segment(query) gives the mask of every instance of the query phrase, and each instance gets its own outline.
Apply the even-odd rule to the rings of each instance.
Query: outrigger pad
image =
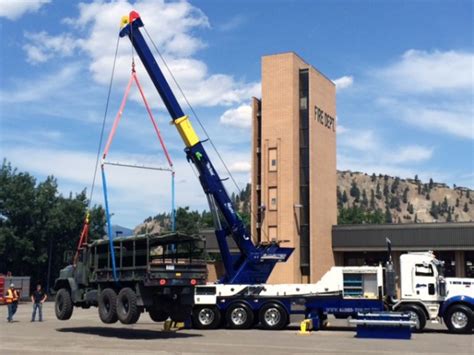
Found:
[[[357,318],[349,321],[350,324],[357,324],[357,330],[356,337],[359,338],[397,339],[403,339],[407,340],[411,339],[412,327],[414,323],[411,319],[409,314],[390,312],[381,312],[379,313],[370,313],[364,314],[358,313]]]

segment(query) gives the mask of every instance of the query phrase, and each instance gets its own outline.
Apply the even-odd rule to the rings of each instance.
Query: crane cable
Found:
[[[99,163],[105,129],[106,122],[110,100],[114,76],[115,71],[119,45],[120,38],[121,37],[117,36],[116,46],[115,51],[113,63],[112,70],[109,82],[107,97],[106,103],[101,130],[97,152],[95,167],[91,186],[90,197],[88,203],[88,208],[90,211],[93,196]]]

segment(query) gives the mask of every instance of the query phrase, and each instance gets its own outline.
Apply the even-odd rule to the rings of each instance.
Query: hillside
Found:
[[[338,224],[383,223],[421,223],[444,222],[474,222],[474,191],[464,187],[450,187],[443,183],[433,181],[423,182],[416,177],[412,179],[403,179],[386,175],[369,175],[365,173],[346,171],[337,171],[337,178]],[[212,227],[212,218],[208,212],[191,211],[187,208],[180,208],[177,212],[177,224],[178,230],[185,230],[190,233],[195,233],[200,227]],[[154,217],[149,217],[134,229],[135,234],[146,233],[157,233],[169,231],[170,227],[170,214],[162,213]],[[248,225],[250,218],[250,183],[241,193],[232,195],[232,200],[239,208],[239,212]]]
[[[340,214],[350,207],[373,213],[377,211],[384,216],[382,223],[411,223],[416,222],[420,223],[439,222],[467,222],[474,221],[474,191],[463,187],[450,187],[445,184],[432,181],[426,182],[421,181],[416,177],[412,179],[404,179],[383,175],[369,175],[364,173],[345,171],[338,171],[338,188],[337,195]]]

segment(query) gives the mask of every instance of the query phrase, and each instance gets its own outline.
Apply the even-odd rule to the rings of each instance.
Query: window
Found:
[[[434,276],[432,265],[415,264],[415,275],[418,276],[426,276],[424,277]]]
[[[468,278],[474,278],[474,251],[466,251],[465,254],[465,276]]]
[[[277,226],[270,226],[269,229],[269,239],[270,241],[274,241],[278,239],[277,230]]]
[[[269,206],[269,210],[272,211],[272,210],[275,211],[277,210],[278,203],[277,198],[277,188],[275,187],[270,187],[268,191]]]
[[[275,148],[270,148],[269,151],[269,171],[277,171],[277,149]]]

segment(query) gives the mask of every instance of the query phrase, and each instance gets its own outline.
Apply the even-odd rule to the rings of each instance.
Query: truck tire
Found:
[[[108,324],[112,324],[118,321],[116,305],[117,305],[117,295],[115,291],[110,288],[106,288],[100,292],[98,302],[98,310],[99,316],[102,322]]]
[[[65,288],[61,288],[57,293],[55,299],[55,313],[58,320],[67,320],[71,318],[73,311],[73,305],[71,297],[69,290]]]
[[[470,332],[473,328],[474,324],[474,315],[472,310],[467,306],[459,304],[450,307],[447,311],[443,318],[450,332],[455,333],[466,333]]]
[[[193,308],[192,317],[193,327],[197,329],[216,329],[220,326],[221,322],[221,313],[217,307],[213,306],[198,306]]]
[[[141,313],[137,304],[137,295],[131,288],[128,287],[121,289],[117,297],[117,315],[120,322],[124,324],[133,324],[137,322],[139,318]]]
[[[250,307],[243,303],[238,302],[233,304],[227,309],[226,314],[226,320],[228,328],[237,329],[249,329],[253,324],[254,314]]]
[[[168,319],[169,317],[169,313],[164,311],[160,309],[154,308],[152,308],[148,310],[148,311],[150,318],[155,322],[162,322]]]
[[[397,311],[410,314],[412,320],[416,322],[416,326],[412,327],[412,331],[416,333],[420,332],[425,328],[426,324],[427,318],[424,312],[418,305],[411,304],[409,305],[402,305]]]
[[[278,330],[282,329],[287,325],[289,320],[288,315],[286,311],[280,304],[271,302],[266,304],[260,309],[259,314],[259,319],[262,327],[268,330]]]

